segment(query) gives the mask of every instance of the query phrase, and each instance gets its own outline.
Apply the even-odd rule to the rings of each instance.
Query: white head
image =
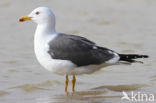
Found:
[[[53,24],[51,25],[55,26],[55,16],[51,10],[47,7],[39,7],[35,9],[27,16],[23,16],[18,20],[21,22],[28,21],[26,20],[31,20],[38,24],[38,25],[43,24]]]

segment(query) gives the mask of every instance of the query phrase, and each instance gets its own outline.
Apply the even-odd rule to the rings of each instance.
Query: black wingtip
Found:
[[[132,63],[136,62],[140,63],[144,63],[143,62],[137,61],[134,59],[143,58],[148,58],[149,56],[148,55],[144,55],[134,54],[119,54],[120,58],[120,61],[126,61]]]
[[[143,59],[144,58],[149,58],[149,56],[147,55],[141,55]]]

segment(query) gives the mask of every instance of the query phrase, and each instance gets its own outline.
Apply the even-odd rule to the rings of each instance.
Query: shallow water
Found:
[[[89,0],[68,0],[68,2],[56,0],[29,0],[0,0],[0,13],[1,11],[0,20],[0,69],[1,67],[0,76],[0,103],[123,103],[121,100],[123,90],[129,94],[133,91],[136,93],[141,92],[141,93],[154,94],[156,100],[156,53],[156,18],[156,1],[154,0]],[[20,16],[26,15],[33,9],[42,5],[50,7],[55,13],[57,20],[57,31],[68,33],[72,33],[84,36],[94,41],[99,45],[108,47],[121,53],[135,53],[148,54],[151,58],[142,60],[144,64],[137,63],[130,65],[118,65],[105,68],[93,74],[87,75],[77,76],[76,93],[71,93],[71,82],[69,85],[69,94],[64,93],[64,77],[53,74],[42,68],[35,58],[33,50],[33,36],[36,24],[30,22],[20,23],[17,21]],[[144,101],[140,103],[149,103]],[[123,102],[127,103],[128,101]]]

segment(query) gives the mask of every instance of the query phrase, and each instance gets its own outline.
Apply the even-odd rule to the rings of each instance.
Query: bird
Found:
[[[19,18],[19,22],[29,21],[30,20],[36,23],[38,25],[37,26],[34,37],[34,49],[36,57],[40,64],[46,69],[51,72],[56,74],[65,76],[65,82],[64,91],[68,93],[68,83],[69,81],[68,76],[72,76],[72,92],[76,91],[75,90],[76,77],[77,75],[88,74],[95,72],[105,67],[118,64],[122,64],[122,62],[129,63],[133,63],[138,62],[134,59],[141,58],[148,58],[148,55],[130,54],[121,54],[116,52],[116,51],[109,49],[105,47],[99,46],[94,42],[86,38],[81,36],[57,32],[55,28],[56,20],[55,16],[51,9],[47,7],[39,7],[35,9],[32,12],[26,16],[23,16]]]

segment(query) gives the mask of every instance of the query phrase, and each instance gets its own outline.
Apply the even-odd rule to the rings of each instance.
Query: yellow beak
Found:
[[[24,16],[23,16],[19,18],[19,22],[23,22],[26,21],[31,20],[32,17]]]

